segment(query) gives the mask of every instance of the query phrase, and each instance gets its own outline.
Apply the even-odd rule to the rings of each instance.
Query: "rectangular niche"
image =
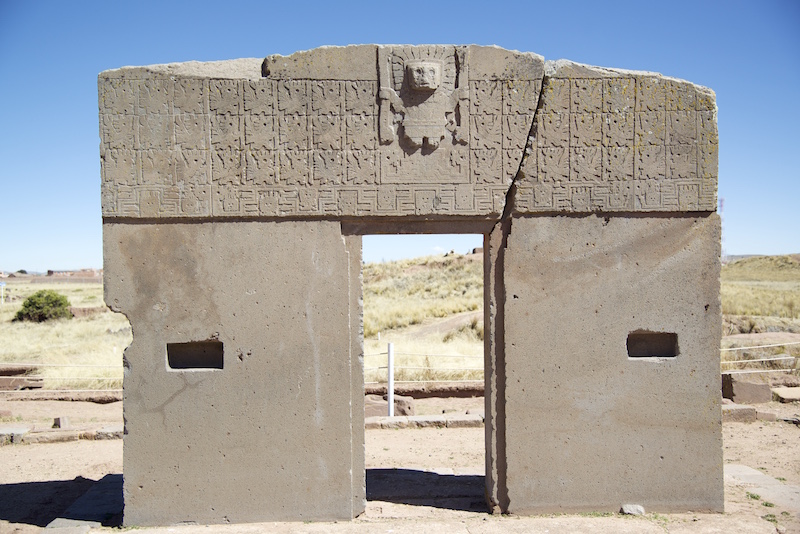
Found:
[[[167,361],[169,369],[178,370],[209,369],[223,369],[223,343],[219,341],[210,340],[206,341],[179,343],[167,343]]]
[[[634,331],[629,334],[627,340],[627,347],[628,357],[633,359],[652,358],[674,358],[679,354],[678,339],[677,333],[641,331]]]

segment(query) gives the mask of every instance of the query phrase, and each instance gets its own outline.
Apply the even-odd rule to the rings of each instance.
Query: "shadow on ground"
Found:
[[[0,519],[13,523],[24,523],[37,526],[44,527],[57,517],[92,486],[95,481],[81,477],[71,480],[21,483],[11,484],[0,484]]]
[[[73,526],[89,522],[106,526],[120,526],[122,517],[122,475],[108,475],[98,482],[80,476],[73,480],[4,484],[0,484],[0,519],[12,523],[22,523],[44,528],[55,521],[54,526]],[[380,501],[417,506],[426,506],[461,511],[488,512],[484,497],[484,475],[454,475],[407,469],[367,469],[366,474],[367,496],[368,501]]]
[[[108,475],[104,481],[110,483],[105,485],[110,492],[112,501],[121,503],[113,508],[119,508],[119,513],[112,514],[105,510],[100,510],[103,506],[98,502],[81,507],[75,505],[98,483],[94,480],[78,477],[72,480],[20,483],[12,484],[0,484],[0,520],[12,523],[20,523],[41,527],[45,527],[58,518],[65,518],[79,522],[94,521],[105,526],[117,526],[121,525],[122,475]],[[89,504],[94,499],[89,499]]]
[[[485,492],[484,483],[485,477],[481,475],[460,475],[438,474],[434,472],[408,469],[366,469],[366,492],[368,501],[384,501],[399,504],[434,507],[461,511],[484,512],[488,511],[484,496]]]

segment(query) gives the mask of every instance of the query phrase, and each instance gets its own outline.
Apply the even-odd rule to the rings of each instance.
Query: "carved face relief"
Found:
[[[412,60],[406,62],[406,74],[409,86],[412,90],[421,91],[434,91],[441,85],[441,73],[442,67],[439,62],[427,60]]]

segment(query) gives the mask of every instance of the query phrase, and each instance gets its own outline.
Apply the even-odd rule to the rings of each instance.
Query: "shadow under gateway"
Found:
[[[489,512],[485,497],[485,477],[481,475],[461,475],[439,474],[434,472],[408,469],[366,469],[366,496],[368,501],[381,501],[418,506],[424,506],[462,511],[481,512]]]
[[[119,527],[122,523],[122,474],[107,475],[97,482],[81,477],[71,480],[0,484],[0,520],[43,527],[55,522],[60,526],[71,526],[86,524]],[[488,511],[484,495],[484,475],[454,475],[409,469],[366,469],[367,500],[483,513]]]

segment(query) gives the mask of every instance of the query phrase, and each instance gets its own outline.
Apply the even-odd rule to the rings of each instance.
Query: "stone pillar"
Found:
[[[364,511],[363,404],[358,293],[360,239],[342,236],[338,222],[290,221],[158,224],[104,224],[105,300],[114,310],[127,314],[135,337],[125,353],[124,524],[129,525],[160,525],[184,522],[213,523],[288,520],[349,519]]]
[[[565,216],[541,218],[514,217],[505,252],[505,443],[509,512],[520,514],[599,510],[617,511],[623,503],[642,504],[646,510],[673,511],[698,510],[723,511],[723,495],[719,378],[720,301],[719,296],[720,218],[712,216],[634,217]]]

